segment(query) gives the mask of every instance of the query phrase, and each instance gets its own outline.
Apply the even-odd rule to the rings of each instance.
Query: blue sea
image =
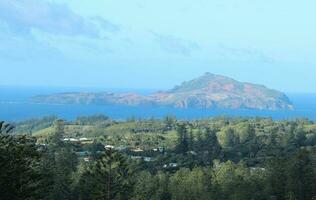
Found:
[[[290,111],[264,111],[240,109],[241,110],[221,110],[193,109],[181,109],[161,107],[138,107],[116,106],[94,105],[57,105],[33,104],[29,102],[30,97],[37,95],[43,95],[64,92],[77,92],[81,91],[92,92],[104,91],[121,92],[125,92],[130,90],[120,90],[93,88],[55,88],[33,87],[10,87],[0,86],[0,120],[13,121],[18,121],[52,115],[68,120],[72,120],[79,116],[84,116],[96,114],[104,114],[116,120],[122,120],[132,118],[142,119],[147,118],[162,118],[167,115],[172,115],[182,119],[196,119],[219,116],[232,116],[255,117],[270,117],[274,119],[286,119],[307,118],[311,120],[316,120],[316,94],[287,94],[291,100],[295,107],[295,109]],[[139,90],[138,92],[145,94],[148,94],[155,91],[147,90]]]

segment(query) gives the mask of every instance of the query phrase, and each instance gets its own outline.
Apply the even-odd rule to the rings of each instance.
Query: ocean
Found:
[[[85,116],[97,114],[104,114],[116,120],[121,120],[133,118],[139,119],[150,118],[162,118],[168,115],[173,115],[180,119],[198,119],[219,116],[231,116],[254,117],[269,117],[277,120],[286,119],[306,118],[312,120],[316,120],[316,94],[287,94],[296,109],[287,111],[265,111],[241,109],[236,110],[222,109],[208,110],[210,109],[181,109],[161,107],[139,107],[117,106],[95,105],[59,105],[33,104],[29,102],[30,97],[37,95],[42,95],[63,92],[73,92],[86,91],[93,92],[102,91],[125,92],[130,90],[112,89],[104,90],[97,88],[55,88],[33,87],[10,87],[0,86],[0,120],[11,121],[19,121],[34,118],[38,118],[53,115],[66,120],[72,120],[80,116]],[[144,94],[154,92],[150,90],[139,90],[138,92]]]

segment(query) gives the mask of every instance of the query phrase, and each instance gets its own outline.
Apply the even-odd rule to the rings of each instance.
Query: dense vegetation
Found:
[[[3,122],[0,123],[0,199],[8,200],[23,199],[46,199],[50,200],[73,199],[118,199],[149,200],[153,199],[162,200],[227,200],[264,200],[268,199],[285,200],[316,200],[316,123],[308,120],[276,121],[264,118],[219,118],[189,121],[178,120],[173,117],[167,117],[162,120],[151,119],[145,120],[132,119],[125,121],[114,121],[107,117],[101,116],[81,117],[71,122],[62,121],[54,117],[49,117],[15,123],[11,123],[15,128]]]

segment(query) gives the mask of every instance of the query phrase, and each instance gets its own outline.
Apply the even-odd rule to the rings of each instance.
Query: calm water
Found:
[[[174,115],[182,119],[194,119],[215,116],[250,116],[271,117],[275,119],[284,119],[307,118],[314,120],[316,119],[316,94],[288,94],[296,109],[292,111],[267,111],[245,110],[217,110],[195,109],[156,108],[133,107],[119,106],[84,105],[53,105],[33,104],[29,103],[29,97],[40,94],[44,95],[58,92],[81,91],[102,91],[101,89],[93,88],[86,89],[84,88],[34,88],[0,87],[0,120],[14,121],[40,117],[50,115],[55,115],[61,118],[71,120],[79,116],[97,114],[104,114],[109,116],[114,119],[120,120],[133,117],[138,118],[148,118],[152,117],[157,118],[161,118],[167,115]],[[141,90],[140,93],[148,93],[153,92],[148,90]],[[106,90],[116,92],[129,90]]]

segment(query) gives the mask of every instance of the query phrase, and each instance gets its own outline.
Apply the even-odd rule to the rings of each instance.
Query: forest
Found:
[[[17,122],[0,122],[0,200],[7,200],[78,200],[185,200],[316,200],[316,122],[305,119],[287,120],[273,120],[269,118],[240,118],[222,117],[194,120],[181,120],[169,115],[162,119],[130,119],[122,121],[113,120],[103,115],[77,117],[74,121],[61,120],[53,116]]]

